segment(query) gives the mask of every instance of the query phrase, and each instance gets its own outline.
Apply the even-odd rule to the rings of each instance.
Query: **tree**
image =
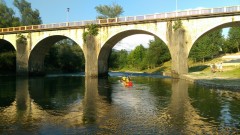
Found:
[[[100,5],[95,7],[95,8],[98,13],[99,14],[101,15],[97,16],[98,19],[100,19],[113,18],[118,17],[124,12],[122,7],[119,5],[114,3],[111,5]]]
[[[228,39],[228,48],[230,52],[239,52],[240,50],[240,28],[238,27],[233,27],[229,29],[228,37],[227,41]]]
[[[157,66],[161,65],[162,63],[167,61],[171,59],[170,53],[167,46],[166,45],[163,41],[157,38],[156,39],[149,42],[149,47],[147,51],[146,56],[144,60],[145,65],[149,68],[155,68]]]
[[[215,56],[218,56],[220,53],[220,51],[222,48],[224,41],[222,34],[222,30],[216,30],[216,31],[209,33],[205,35],[196,42],[193,46],[190,53],[189,57],[195,61],[200,61],[205,62],[206,59],[211,59]]]
[[[119,53],[118,60],[119,64],[119,68],[121,69],[127,66],[127,62],[128,52],[125,50],[121,50]]]
[[[108,61],[109,65],[109,68],[114,69],[118,69],[119,68],[118,57],[118,51],[113,49],[111,52],[110,56],[108,60],[109,62]]]
[[[145,56],[146,52],[146,50],[143,46],[143,45],[140,44],[140,45],[136,47],[133,51],[131,51],[128,57],[128,61],[130,66],[135,67],[133,68],[141,69],[143,68],[142,63],[143,60]]]
[[[119,50],[121,51],[116,50],[112,50],[112,51],[109,58],[109,68],[114,69],[121,69],[127,66],[127,62],[128,52],[125,50]]]
[[[81,49],[77,44],[70,40],[66,39],[63,40],[58,42],[51,47],[46,57],[44,62],[46,70],[51,71],[73,72],[77,72],[85,70],[84,69],[84,64],[85,62],[84,55]]]
[[[31,5],[31,3],[30,3],[25,0],[14,0],[14,6],[17,7],[21,15],[21,25],[34,25],[41,24],[42,22],[39,11],[36,9],[37,10],[32,10]]]
[[[0,3],[0,26],[1,28],[10,27],[19,26],[20,24],[19,18],[14,16],[15,15],[14,11],[10,8],[7,7],[5,3],[5,1],[1,0]]]
[[[16,62],[16,56],[15,52],[2,52],[4,53],[0,53],[0,71],[3,71],[0,73],[4,73],[8,72],[13,73],[15,72]]]
[[[1,40],[0,47],[0,70],[1,74],[5,74],[9,72],[10,73],[14,73],[16,68],[16,55],[14,47],[10,44],[4,40]],[[19,18],[17,17],[15,17],[15,15],[14,11],[10,8],[8,8],[4,0],[0,0],[0,28],[10,27],[19,26],[20,24]]]

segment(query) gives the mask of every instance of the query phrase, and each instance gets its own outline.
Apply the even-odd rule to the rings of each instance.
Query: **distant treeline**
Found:
[[[134,69],[138,70],[149,69],[154,68],[161,65],[162,63],[170,60],[171,58],[168,48],[165,43],[161,40],[160,39],[156,39],[149,42],[149,48],[144,48],[144,46],[142,45],[137,46],[135,49],[130,52],[128,52],[125,50],[116,51],[118,50],[112,50],[112,52],[109,58],[109,65],[110,69],[114,70],[127,69]]]

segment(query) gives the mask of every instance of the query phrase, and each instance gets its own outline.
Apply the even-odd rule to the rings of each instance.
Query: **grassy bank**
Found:
[[[240,64],[235,63],[237,64],[230,66],[228,65],[223,63],[223,71],[221,72],[214,72],[216,73],[211,72],[210,64],[215,63],[223,62],[225,61],[221,58],[217,58],[210,61],[203,63],[193,63],[189,62],[190,64],[189,73],[186,75],[185,76],[191,79],[200,84],[207,86],[218,88],[223,88],[236,90],[240,90]]]

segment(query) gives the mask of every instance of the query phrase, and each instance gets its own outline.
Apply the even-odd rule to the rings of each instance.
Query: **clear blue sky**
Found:
[[[67,8],[70,8],[69,17],[69,21],[89,20],[93,20],[96,18],[97,14],[95,10],[95,6],[102,5],[108,5],[114,2],[122,6],[124,10],[123,16],[134,16],[139,15],[150,14],[175,11],[176,9],[176,1],[177,1],[177,9],[179,10],[199,8],[200,7],[206,8],[219,7],[236,5],[240,5],[240,0],[31,0],[26,0],[31,3],[33,9],[38,9],[42,18],[44,24],[52,23],[67,22]],[[13,7],[13,0],[5,0],[8,6]],[[14,8],[15,12],[18,11]]]

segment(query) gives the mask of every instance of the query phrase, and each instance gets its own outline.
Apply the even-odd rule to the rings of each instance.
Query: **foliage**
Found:
[[[11,73],[15,73],[16,69],[16,55],[14,47],[5,41],[3,40],[1,40],[0,47],[0,70],[1,74],[4,74],[9,72]],[[7,27],[11,27],[18,26],[20,25],[19,18],[14,16],[15,14],[13,10],[13,9],[7,7],[7,6],[4,0],[0,0],[0,27],[2,28]]]
[[[51,47],[47,55],[46,55],[44,63],[45,63],[45,67],[47,71],[59,71],[59,70],[63,72],[75,72],[84,71],[84,64],[85,62],[84,55],[80,47],[75,43],[70,40],[62,40]]]
[[[240,50],[240,28],[238,27],[233,27],[229,29],[228,39],[227,40],[226,45],[224,49],[226,52],[231,52],[231,53],[235,52],[239,52]]]
[[[143,67],[142,62],[145,56],[146,50],[143,46],[143,45],[140,44],[140,45],[136,47],[133,51],[131,51],[128,57],[128,63],[129,65],[138,69],[142,69]]]
[[[109,67],[113,69],[121,69],[127,66],[127,62],[128,52],[125,50],[119,50],[121,51],[116,50],[112,50],[112,51],[109,58]]]
[[[4,0],[1,0],[0,3],[0,18],[4,18],[2,19],[0,19],[0,26],[1,28],[8,27],[14,27],[22,25],[30,25],[41,24],[42,22],[39,11],[37,10],[32,10],[31,5],[30,3],[25,0],[14,0],[14,6],[17,7],[20,13],[20,18],[15,16],[14,10],[8,7],[7,6]]]
[[[99,25],[97,24],[91,24],[86,26],[88,29],[88,34],[90,35],[97,36],[99,31],[98,27],[99,29]]]
[[[156,40],[150,41],[149,46],[146,57],[145,57],[144,61],[148,67],[149,68],[154,68],[171,59],[170,53],[167,46],[166,45],[163,41],[159,39],[154,39]]]
[[[155,66],[158,66],[162,64],[162,63],[171,59],[170,54],[167,47],[164,43],[164,42],[159,39],[155,39],[155,40],[149,42],[149,48],[144,48],[143,45],[140,45],[136,47],[136,48],[129,53],[125,50],[118,51],[114,50],[112,52],[109,59],[109,66],[111,69],[115,69],[119,70],[123,69],[127,69],[142,70],[151,68],[155,68]]]
[[[221,54],[221,51],[224,41],[222,34],[222,30],[216,30],[216,31],[209,33],[205,35],[198,40],[197,41],[193,46],[190,52],[190,53],[189,57],[195,61],[196,62],[200,61],[205,62],[206,59],[211,59]]]
[[[17,44],[22,44],[26,45],[27,43],[27,39],[24,35],[20,34],[17,34],[17,41],[16,39]]]
[[[174,31],[179,30],[177,29],[182,28],[182,22],[179,18],[177,21],[176,20],[173,26]]]
[[[16,56],[15,52],[3,52],[5,53],[0,53],[0,71],[8,72],[12,72],[14,73],[16,69],[15,66],[16,68]]]
[[[82,36],[85,43],[88,35],[97,36],[99,32],[99,28],[98,30],[99,26],[98,24],[90,24],[89,26],[89,24],[86,26],[87,30],[88,31],[83,32],[83,35]]]
[[[14,16],[15,14],[13,10],[13,9],[7,7],[7,6],[3,0],[1,1],[0,2],[0,26],[1,28],[10,27],[19,26],[20,24],[19,18]]]
[[[101,15],[97,16],[98,20],[99,19],[114,18],[119,16],[124,12],[122,7],[119,5],[114,3],[111,5],[100,5],[95,7],[95,8],[98,13],[99,14]]]
[[[39,10],[35,9],[34,11],[31,7],[31,3],[30,3],[25,0],[14,0],[14,6],[17,7],[20,13],[21,17],[21,25],[32,25],[41,24],[42,22],[40,15]]]

